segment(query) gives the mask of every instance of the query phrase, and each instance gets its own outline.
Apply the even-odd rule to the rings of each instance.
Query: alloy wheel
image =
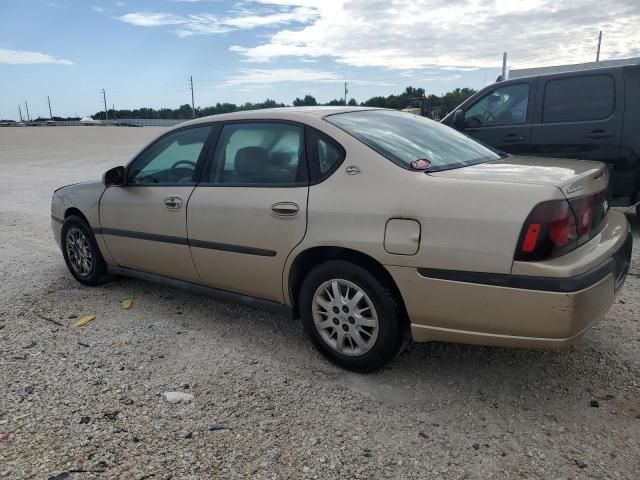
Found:
[[[79,228],[73,227],[67,231],[65,242],[66,251],[70,264],[77,275],[84,277],[90,275],[93,267],[93,257],[90,244],[85,234]]]

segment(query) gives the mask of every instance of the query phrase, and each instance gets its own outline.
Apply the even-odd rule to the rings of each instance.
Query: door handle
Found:
[[[277,216],[288,217],[296,216],[299,212],[300,208],[299,205],[293,202],[277,202],[272,205],[271,208],[272,213]]]
[[[179,197],[175,196],[164,198],[163,203],[166,209],[173,210],[179,209],[181,208],[183,204],[183,200]]]
[[[585,133],[585,137],[592,139],[598,140],[599,139],[610,138],[615,136],[615,132],[609,132],[602,130],[595,130],[591,132],[586,134]]]
[[[506,143],[512,143],[523,142],[524,140],[524,136],[515,134],[516,133],[512,133],[505,135],[503,138]]]

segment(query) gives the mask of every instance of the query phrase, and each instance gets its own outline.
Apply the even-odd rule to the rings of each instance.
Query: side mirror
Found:
[[[461,131],[464,130],[465,117],[465,113],[463,109],[459,109],[455,111],[453,119],[452,126],[456,129]]]
[[[126,184],[126,171],[125,167],[121,166],[117,166],[107,171],[103,176],[103,182],[106,187],[115,186],[122,186]]]

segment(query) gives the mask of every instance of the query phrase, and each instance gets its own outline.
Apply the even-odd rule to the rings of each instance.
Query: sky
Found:
[[[501,71],[502,52],[507,51],[509,69],[594,61],[599,30],[603,30],[602,59],[640,56],[640,0],[525,0],[36,0],[0,0],[0,118],[18,119],[18,104],[28,102],[30,117],[48,116],[47,95],[55,116],[92,115],[103,108],[101,89],[105,90],[109,108],[172,107],[191,102],[188,77],[193,76],[196,106],[208,106],[220,102],[244,103],[271,99],[288,104],[308,93],[323,102],[344,96],[344,82],[348,82],[348,97],[361,101],[374,96],[398,93],[410,85],[438,95],[457,87],[480,88],[494,81]]]

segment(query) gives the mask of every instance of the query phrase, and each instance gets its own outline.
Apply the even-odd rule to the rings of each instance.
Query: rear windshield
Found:
[[[457,168],[502,158],[500,154],[475,140],[449,127],[429,119],[408,113],[388,110],[364,110],[326,116],[326,120],[342,129],[392,161],[405,168],[409,168],[412,161],[426,158],[431,164],[427,171],[438,171]]]

